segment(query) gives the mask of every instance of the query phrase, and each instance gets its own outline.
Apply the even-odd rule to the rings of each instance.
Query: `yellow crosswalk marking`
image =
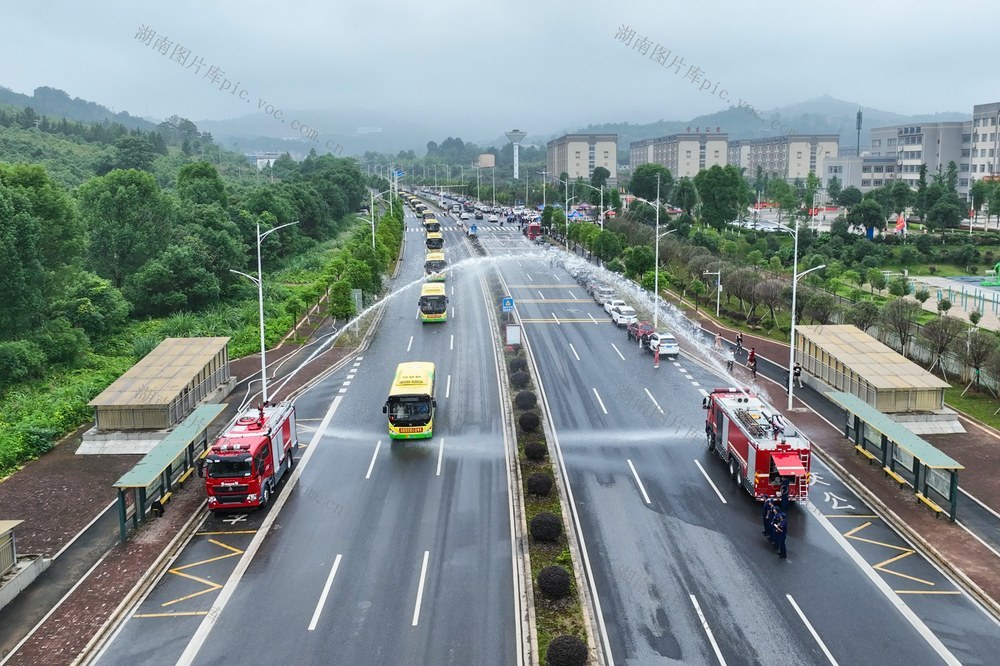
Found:
[[[231,552],[226,554],[182,566],[169,569],[168,572],[175,575],[195,581],[207,586],[206,589],[171,600],[160,605],[166,607],[222,588],[222,585],[206,579],[187,573],[184,570],[221,560],[237,556],[243,554],[243,550],[223,543],[214,539],[209,539],[208,542]]]

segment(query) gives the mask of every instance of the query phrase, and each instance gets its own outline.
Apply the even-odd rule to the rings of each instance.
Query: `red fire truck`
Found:
[[[529,222],[524,232],[528,239],[532,241],[541,236],[541,226],[539,222]]]
[[[215,511],[266,506],[282,476],[293,468],[295,451],[298,447],[294,407],[291,403],[271,404],[266,403],[255,408],[251,407],[241,412],[219,437],[207,452],[204,469],[209,509]]]
[[[703,401],[703,407],[707,410],[706,431],[709,449],[728,462],[730,475],[735,482],[761,501],[769,497],[779,497],[782,484],[788,484],[789,500],[804,501],[808,497],[811,448],[810,441],[776,410],[755,393],[745,388],[715,388]]]

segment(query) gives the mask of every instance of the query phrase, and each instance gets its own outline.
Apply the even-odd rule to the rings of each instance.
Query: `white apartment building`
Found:
[[[970,122],[953,121],[938,123],[926,123],[875,128],[871,129],[871,155],[877,157],[895,157],[899,178],[915,189],[918,180],[921,165],[927,164],[928,181],[935,174],[945,172],[949,162],[954,161],[959,170],[959,193],[964,196],[968,191],[970,140]]]
[[[630,143],[630,166],[633,170],[638,166],[645,163],[657,163],[668,169],[675,178],[688,177],[693,178],[698,172],[716,165],[725,166],[728,162],[728,134],[719,132],[687,132]]]
[[[754,178],[758,165],[770,178],[780,178],[792,183],[796,179],[805,180],[810,172],[820,177],[825,171],[825,160],[839,156],[839,135],[833,134],[796,135],[792,134],[775,137],[736,141],[729,151],[730,163],[745,170],[747,175]]]
[[[637,167],[643,164],[653,163],[653,146],[658,139],[646,139],[639,141],[633,142],[629,144],[629,164],[630,170],[634,172]]]
[[[580,177],[589,180],[596,167],[603,167],[610,172],[609,182],[617,182],[617,134],[566,134],[547,143],[547,171],[550,177],[557,178],[563,173],[567,173],[571,181]]]
[[[876,155],[863,151],[861,156],[844,156],[832,157],[825,160],[823,174],[817,174],[821,181],[821,187],[827,188],[830,180],[835,176],[840,182],[842,187],[856,187],[864,193],[881,186],[892,184],[899,174],[895,155],[889,156]]]
[[[959,192],[966,194],[974,181],[986,178],[995,179],[1000,176],[1000,123],[1000,102],[994,103],[975,105],[973,111],[973,120],[966,124],[966,132],[970,134],[970,148],[961,150],[965,165],[959,164]]]

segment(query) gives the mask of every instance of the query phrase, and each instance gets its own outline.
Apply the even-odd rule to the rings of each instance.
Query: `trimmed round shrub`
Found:
[[[525,443],[524,450],[524,454],[529,460],[536,461],[544,460],[547,454],[547,448],[543,442],[533,442]]]
[[[576,636],[562,635],[552,640],[548,645],[546,662],[547,666],[586,666],[588,658],[588,651],[586,643]]]
[[[557,542],[562,534],[562,522],[560,517],[548,512],[542,512],[535,516],[531,521],[529,527],[530,534],[534,540],[538,542],[553,543]]]
[[[525,358],[519,356],[512,359],[509,363],[509,368],[512,373],[514,373],[528,369],[527,368],[527,362]]]
[[[571,579],[570,575],[566,569],[557,565],[544,567],[539,573],[537,579],[538,588],[544,595],[550,599],[556,600],[564,598],[569,595],[571,586]]]
[[[525,412],[519,416],[519,424],[522,430],[527,433],[534,432],[540,426],[540,419],[537,413],[533,412]]]
[[[548,496],[551,491],[553,484],[553,480],[551,476],[545,473],[539,472],[528,477],[526,481],[526,486],[529,493],[540,496]]]
[[[520,370],[512,373],[509,380],[511,385],[516,388],[524,388],[530,381],[530,376],[527,372]]]
[[[537,401],[536,395],[532,391],[524,390],[517,393],[515,400],[515,404],[519,409],[526,410],[532,409],[536,405]]]

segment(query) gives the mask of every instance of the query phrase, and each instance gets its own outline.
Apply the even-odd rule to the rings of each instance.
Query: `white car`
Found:
[[[613,308],[627,305],[625,301],[620,299],[610,298],[612,299],[605,300],[603,304],[605,311],[611,316]]]
[[[471,214],[467,212],[462,212],[460,216],[461,221],[462,220],[467,220],[471,219]]]
[[[611,316],[612,320],[617,327],[621,328],[637,321],[637,315],[634,309],[629,306],[617,306],[611,309]]]
[[[609,300],[613,299],[615,295],[614,290],[609,287],[604,286],[596,289],[593,293],[594,298],[597,303],[602,306]]]
[[[499,218],[496,214],[493,214],[489,215],[488,220],[489,222],[494,223],[499,222]]]
[[[647,340],[648,347],[651,351],[659,349],[660,355],[675,359],[679,356],[680,349],[675,337],[667,333],[651,333]]]

